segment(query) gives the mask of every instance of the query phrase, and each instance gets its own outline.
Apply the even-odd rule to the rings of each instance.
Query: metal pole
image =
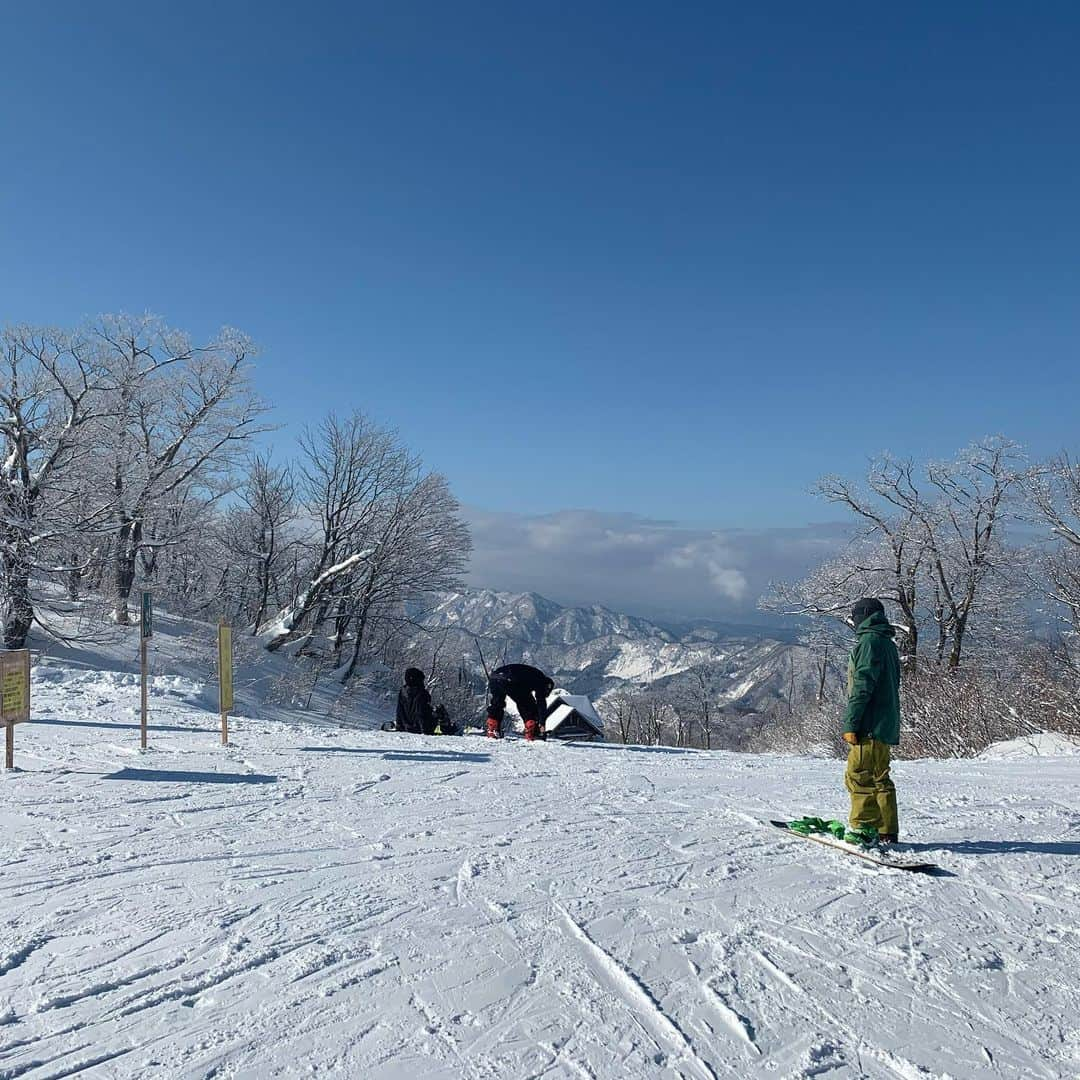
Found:
[[[5,769],[14,769],[14,723],[9,721],[5,723]]]
[[[231,630],[223,617],[219,622],[218,631],[219,706],[221,721],[221,746],[228,746],[228,714],[233,705],[233,675]]]

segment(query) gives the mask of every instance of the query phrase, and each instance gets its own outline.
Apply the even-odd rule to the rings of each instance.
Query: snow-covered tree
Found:
[[[899,629],[901,652],[909,669],[917,665],[920,645],[920,585],[928,554],[929,539],[921,518],[922,505],[913,462],[896,460],[886,455],[871,463],[865,487],[835,476],[822,479],[816,489],[821,498],[850,510],[862,526],[861,534],[843,558],[832,561],[828,569],[836,590],[829,595],[827,579],[819,574],[813,588],[823,615],[848,617],[852,602],[860,596],[874,595],[895,605],[894,619]]]
[[[922,505],[919,514],[927,539],[935,608],[935,620],[939,629],[938,659],[954,669],[960,665],[968,632],[981,610],[992,603],[1011,575],[1016,557],[1003,538],[1005,525],[1028,468],[1018,445],[1004,438],[989,438],[970,446],[953,461],[929,464],[925,473],[937,496],[931,506]]]
[[[274,650],[301,636],[310,647],[321,633],[345,682],[353,676],[370,641],[373,624],[385,624],[406,619],[409,606],[431,592],[457,587],[471,541],[445,478],[426,471],[393,433],[380,427],[358,411],[343,419],[332,415],[302,436],[296,471],[298,497],[307,526],[306,549],[309,554],[305,585],[295,600],[259,630],[268,649]]]
[[[109,500],[89,493],[83,479],[101,444],[100,430],[108,413],[107,370],[93,341],[78,333],[15,326],[0,333],[0,438],[2,445],[0,504],[0,627],[5,648],[22,648],[38,612],[39,598],[34,597],[34,575],[53,574],[78,577],[82,569],[82,546],[77,537],[103,529],[109,509]]]
[[[347,597],[349,580],[358,567],[369,558],[374,523],[407,455],[390,432],[383,430],[358,411],[343,419],[332,413],[316,427],[306,429],[300,438],[300,455],[295,468],[298,495],[307,523],[304,542],[308,552],[306,583],[295,600],[259,629],[267,648],[274,651],[306,632],[309,636],[323,626],[335,605],[340,609]]]
[[[1074,634],[1080,634],[1080,465],[1066,453],[1031,472],[1027,488],[1031,521],[1049,533],[1052,542],[1042,561],[1050,596],[1064,616]]]
[[[609,716],[614,719],[619,741],[624,744],[630,742],[638,726],[638,717],[639,701],[637,695],[622,689],[605,697],[599,704],[605,716]]]
[[[187,334],[170,328],[156,317],[102,317],[89,330],[110,377],[107,483],[111,489],[112,503],[115,619],[122,624],[130,621],[129,606],[140,554],[152,545],[168,544],[176,538],[162,531],[170,520],[181,520],[177,509],[185,496],[193,492],[210,502],[230,488],[233,472],[251,437],[258,432],[266,409],[249,384],[249,361],[254,349],[247,337],[229,328],[204,344],[195,344]],[[146,529],[151,518],[158,524],[158,535],[151,540]]]
[[[352,676],[364,650],[371,621],[402,619],[409,605],[432,593],[458,588],[472,542],[446,479],[438,474],[423,473],[418,463],[409,461],[381,512],[374,520],[371,535],[372,553],[342,602],[336,633],[338,643],[348,634],[352,637],[351,655],[341,678],[346,681]]]
[[[890,609],[892,618],[898,625],[898,643],[902,656],[911,668],[918,643],[919,625],[916,617],[919,567],[904,561],[905,544],[895,547],[891,539],[871,536],[854,540],[842,554],[824,562],[798,581],[774,583],[759,604],[762,610],[803,620],[801,642],[814,656],[818,673],[819,699],[825,693],[821,685],[827,678],[830,665],[850,648],[851,636],[850,613],[856,600],[869,596],[879,597]],[[904,621],[905,604],[912,615],[908,621]]]
[[[959,667],[973,626],[993,624],[981,615],[999,606],[1003,594],[1015,585],[1018,554],[1005,540],[1004,529],[1027,468],[1017,445],[1002,438],[988,438],[967,448],[951,462],[932,462],[920,469],[915,463],[884,456],[872,464],[863,487],[836,476],[820,481],[817,492],[832,503],[846,507],[863,525],[861,533],[846,552],[811,573],[800,583],[775,587],[770,607],[824,622],[844,619],[857,596],[877,596],[890,607],[900,649],[909,674],[928,653],[939,666]]]
[[[299,513],[295,480],[290,466],[274,466],[269,454],[259,453],[249,458],[245,474],[235,490],[235,503],[222,515],[221,530],[230,581],[230,615],[250,627],[253,634],[263,624],[271,607],[280,608],[292,601],[298,585],[294,577],[296,548],[299,541],[295,527]]]

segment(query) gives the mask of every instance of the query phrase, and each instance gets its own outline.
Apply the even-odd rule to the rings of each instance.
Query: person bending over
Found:
[[[547,736],[544,727],[547,709],[547,699],[554,688],[554,683],[545,673],[534,667],[524,664],[509,664],[494,670],[489,677],[489,700],[487,720],[487,737],[501,739],[506,699],[510,698],[515,704],[524,723],[524,738],[530,741]]]

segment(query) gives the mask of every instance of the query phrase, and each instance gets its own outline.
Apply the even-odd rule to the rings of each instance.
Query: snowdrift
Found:
[[[1045,732],[992,744],[978,756],[983,759],[994,760],[1005,760],[1026,757],[1050,757],[1067,756],[1080,754],[1080,739],[1056,732]]]

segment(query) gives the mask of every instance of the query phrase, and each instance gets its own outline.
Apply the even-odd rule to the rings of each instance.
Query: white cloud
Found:
[[[709,576],[714,589],[722,595],[733,601],[741,601],[745,596],[748,590],[748,582],[740,570],[718,566],[710,560],[709,567]]]
[[[770,581],[798,576],[835,551],[848,534],[842,525],[826,525],[792,529],[740,530],[702,530],[633,515],[571,510],[537,516],[469,510],[475,547],[470,574],[470,584],[517,591],[534,590],[566,604],[599,604],[634,612],[716,618],[743,618],[756,613],[757,600]]]

